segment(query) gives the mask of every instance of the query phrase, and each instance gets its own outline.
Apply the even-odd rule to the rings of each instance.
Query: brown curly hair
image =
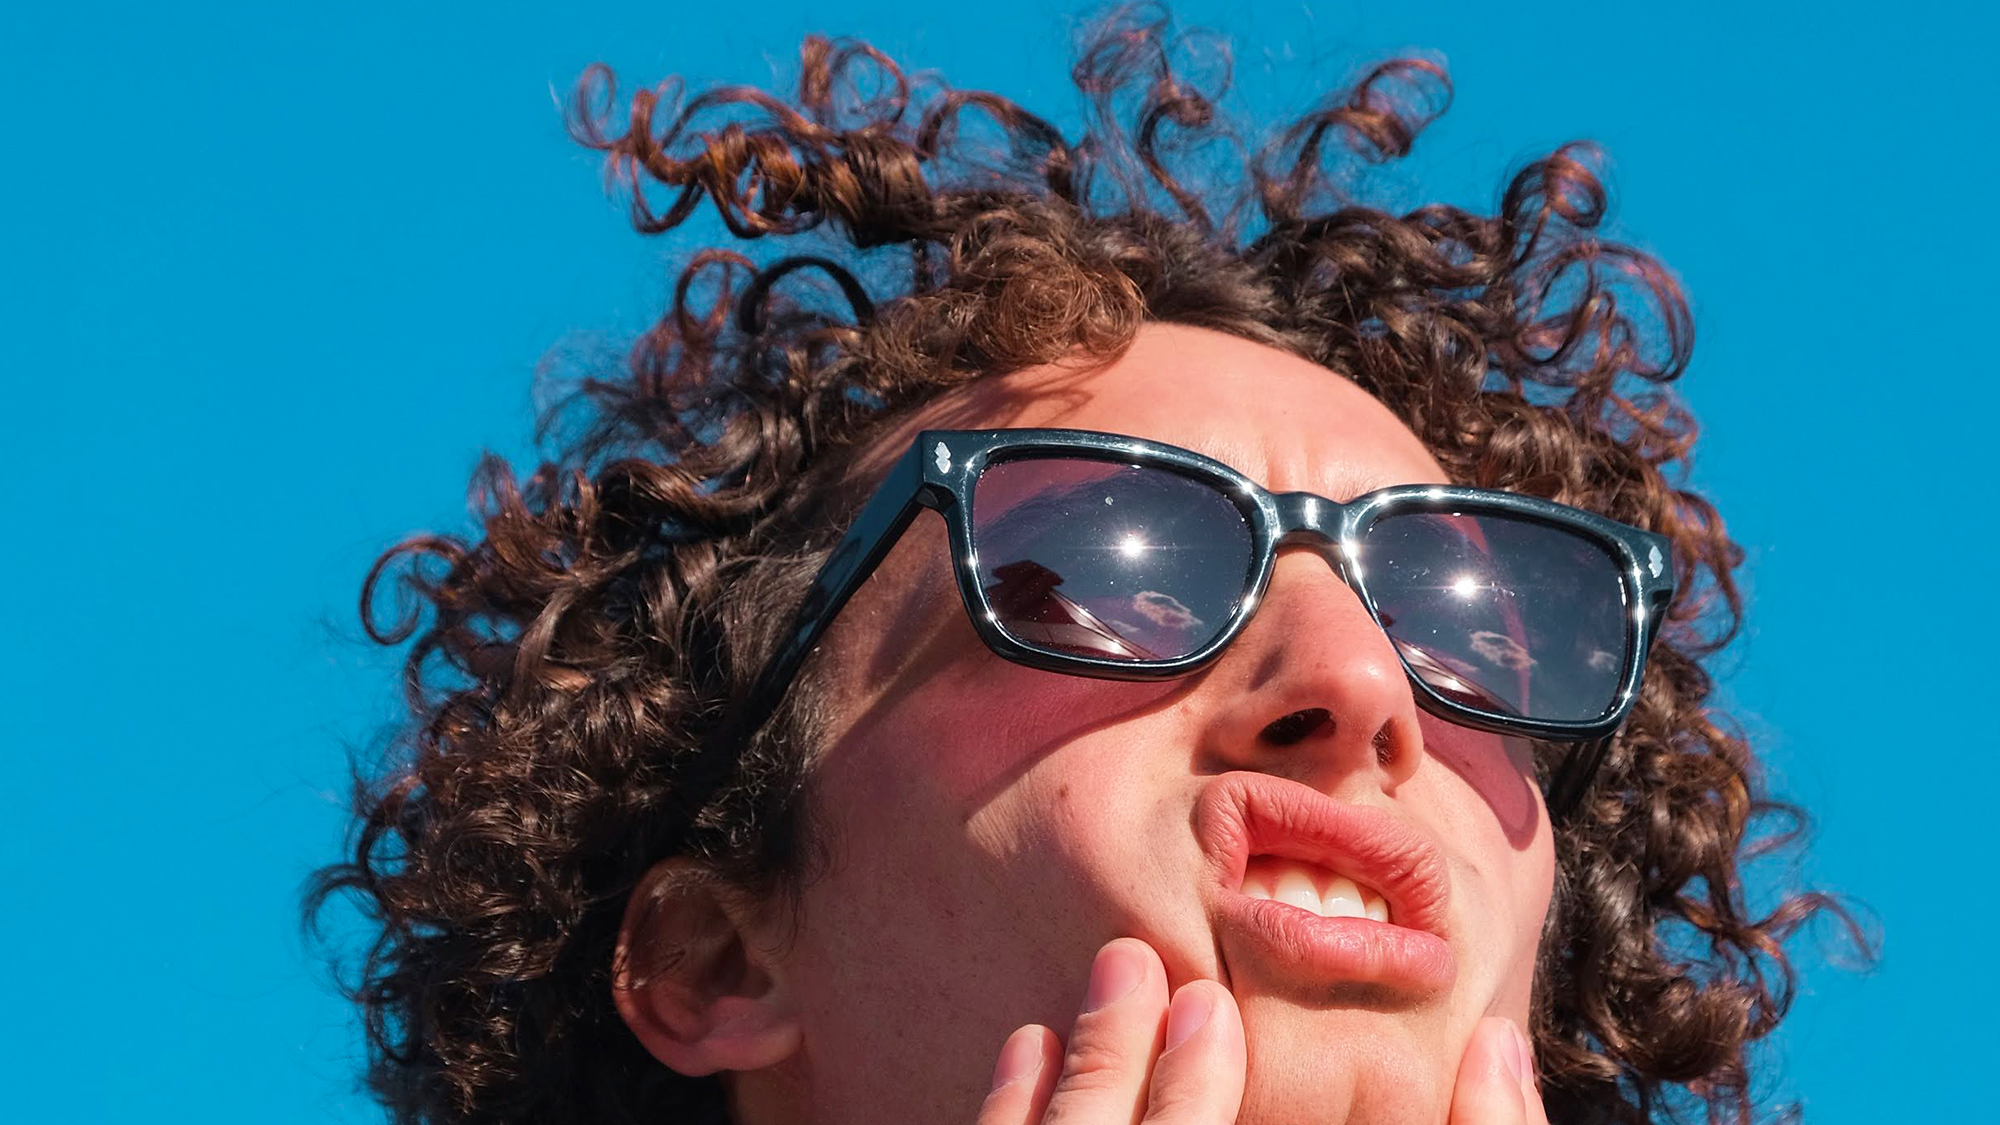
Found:
[[[1552,1121],[1636,1121],[1695,1104],[1714,1122],[1752,1117],[1748,1048],[1785,1014],[1793,978],[1780,941],[1830,901],[1796,892],[1762,918],[1749,912],[1738,870],[1767,814],[1797,815],[1761,797],[1748,744],[1708,703],[1712,683],[1702,665],[1738,628],[1737,549],[1708,502],[1680,485],[1696,428],[1665,386],[1688,366],[1690,310],[1676,282],[1651,256],[1596,236],[1608,205],[1590,145],[1568,144],[1513,174],[1492,218],[1437,204],[1396,216],[1349,197],[1352,170],[1402,157],[1452,94],[1442,66],[1414,56],[1382,62],[1249,152],[1216,109],[1227,69],[1205,90],[1186,78],[1160,10],[1118,11],[1095,26],[1072,73],[1090,113],[1080,142],[999,95],[916,81],[865,43],[808,38],[795,99],[729,86],[686,98],[677,82],[636,93],[620,130],[616,84],[601,66],[583,75],[569,108],[571,134],[606,156],[642,233],[675,228],[706,198],[738,239],[796,238],[807,251],[760,263],[732,249],[696,253],[622,376],[582,382],[582,424],[525,480],[489,456],[472,481],[484,538],[423,535],[384,552],[362,586],[362,620],[377,643],[411,643],[403,671],[410,725],[393,761],[357,772],[352,859],[320,869],[305,891],[308,928],[337,894],[360,903],[374,934],[348,992],[365,1013],[370,1087],[398,1123],[726,1121],[720,1083],[676,1074],[651,1058],[614,1011],[612,952],[632,888],[659,859],[693,855],[741,887],[795,894],[815,856],[805,797],[818,725],[810,670],[758,738],[716,776],[702,776],[697,750],[755,673],[848,513],[851,456],[906,411],[970,380],[1068,357],[1114,357],[1146,320],[1207,327],[1286,350],[1349,376],[1407,422],[1457,482],[1547,496],[1671,537],[1680,588],[1638,702],[1585,804],[1557,833],[1558,889],[1540,954],[1532,1031]],[[400,617],[383,624],[376,602],[387,581],[407,595]],[[1233,151],[1245,182],[1205,182]],[[985,141],[960,138],[966,109],[985,115]],[[544,438],[575,415],[562,408],[543,418]]]

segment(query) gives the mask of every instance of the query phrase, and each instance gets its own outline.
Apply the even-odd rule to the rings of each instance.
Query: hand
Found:
[[[1505,1018],[1489,1017],[1478,1022],[1462,1060],[1452,1098],[1449,1125],[1549,1125],[1535,1080],[1532,1048],[1516,1024]]]
[[[1246,1049],[1241,1017],[1232,995],[1216,981],[1195,980],[1174,991],[1169,1005],[1164,967],[1155,951],[1139,939],[1122,938],[1105,945],[1094,962],[1086,998],[1067,1045],[1048,1028],[1031,1024],[1015,1030],[1003,1048],[976,1125],[1233,1125],[1244,1093]],[[1533,1076],[1532,1049],[1511,1020],[1492,1017],[1480,1020],[1463,1055],[1451,1101],[1449,1125],[1549,1125]]]
[[[994,1076],[995,1086],[981,1108],[976,1125],[1229,1125],[1235,1121],[1244,1090],[1246,1051],[1241,1018],[1232,995],[1218,981],[1194,980],[1175,990],[1169,1003],[1165,969],[1156,951],[1139,939],[1119,938],[1098,951],[1083,1007],[1066,1046],[1051,1029],[1035,1024],[1017,1029],[1003,1046]]]

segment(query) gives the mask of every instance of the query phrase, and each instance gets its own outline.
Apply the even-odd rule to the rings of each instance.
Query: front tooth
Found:
[[[1311,876],[1299,867],[1291,866],[1279,873],[1275,881],[1273,899],[1313,913],[1319,913],[1321,900]]]
[[[1273,891],[1274,874],[1269,865],[1252,859],[1246,870],[1242,893],[1252,897],[1268,899],[1275,897]]]
[[[1389,919],[1389,914],[1386,900],[1370,891],[1364,895],[1366,917],[1375,921],[1387,923]]]
[[[1321,914],[1328,917],[1361,917],[1365,916],[1362,892],[1352,880],[1342,876],[1335,876],[1330,880],[1322,898]]]

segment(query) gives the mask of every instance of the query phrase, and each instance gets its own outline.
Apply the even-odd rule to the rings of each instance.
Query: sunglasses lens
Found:
[[[1593,538],[1540,522],[1497,514],[1412,513],[1387,516],[1371,525],[1361,547],[1362,576],[1383,626],[1416,676],[1441,695],[1478,710],[1548,721],[1584,722],[1599,719],[1612,709],[1631,648],[1633,626],[1617,560]]]
[[[1002,630],[1019,642],[1043,650],[1115,661],[1163,661],[1190,655],[1214,639],[1227,624],[1247,587],[1252,561],[1252,535],[1242,512],[1217,487],[1166,469],[1076,458],[1027,458],[996,462],[984,470],[973,492],[973,538],[981,586]]]

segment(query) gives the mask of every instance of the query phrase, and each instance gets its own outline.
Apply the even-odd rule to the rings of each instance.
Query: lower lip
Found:
[[[1246,935],[1261,958],[1283,968],[1289,975],[1302,975],[1318,981],[1378,984],[1419,993],[1440,993],[1449,989],[1456,977],[1456,962],[1449,944],[1435,934],[1361,918],[1326,918],[1284,903],[1234,893],[1223,901],[1224,922],[1229,928]]]

